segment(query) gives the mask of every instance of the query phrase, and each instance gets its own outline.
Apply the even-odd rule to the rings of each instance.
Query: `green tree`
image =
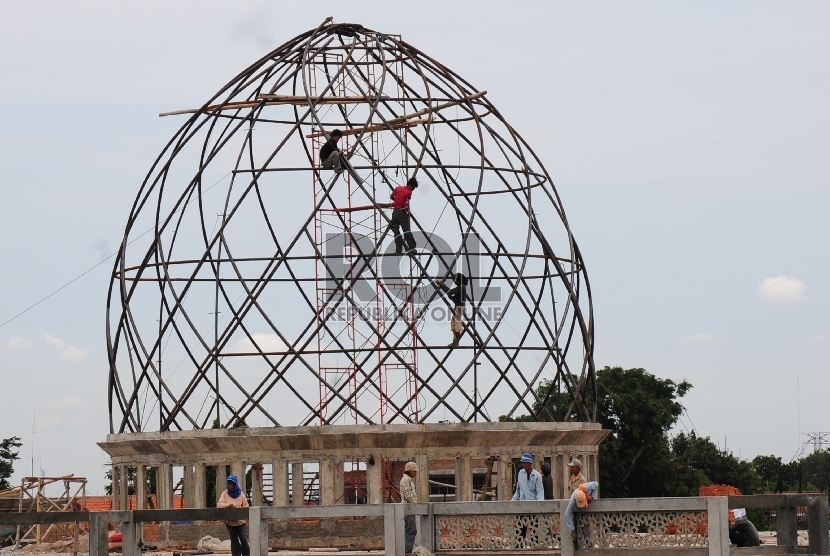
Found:
[[[774,455],[766,456],[761,455],[755,457],[751,463],[756,472],[759,477],[761,492],[791,492],[799,490],[799,470],[801,463],[800,461],[793,461],[786,464],[782,462],[782,458]]]
[[[673,495],[688,496],[697,496],[701,486],[714,483],[735,486],[744,494],[754,494],[762,489],[763,480],[752,463],[738,458],[730,452],[721,449],[708,437],[699,437],[694,431],[688,434],[681,433],[671,440],[673,461],[677,470]]]
[[[135,467],[127,467],[127,473],[128,495],[136,495],[135,482],[137,471]],[[112,465],[110,464],[107,471],[105,473],[105,477],[108,482],[104,487],[106,495],[112,495],[113,487],[112,485],[113,481]]]
[[[668,432],[677,421],[683,410],[683,406],[679,401],[693,386],[684,380],[678,383],[668,379],[660,379],[641,368],[625,369],[618,367],[606,367],[597,371],[598,409],[598,421],[611,433],[600,446],[600,477],[604,495],[618,497],[664,496],[674,470],[671,461]]]
[[[683,407],[677,400],[685,395],[692,387],[690,383],[661,379],[639,368],[606,367],[597,371],[598,420],[610,433],[600,446],[600,470],[603,496],[664,496],[671,492],[675,470],[672,461],[668,432],[682,413]],[[569,415],[573,419],[569,396],[563,393],[558,383],[543,381],[537,389],[537,399],[543,402],[534,405],[533,412],[541,421],[553,421],[555,416]],[[527,415],[511,419],[501,416],[500,421],[531,421],[534,417]],[[575,383],[578,377],[571,377],[571,382]]]
[[[751,463],[759,477],[761,492],[775,492],[777,488],[779,476],[783,464],[781,458],[773,455],[768,456],[760,455],[754,458]]]
[[[826,492],[830,482],[830,450],[821,451],[815,452],[803,458],[800,462],[802,466],[802,472],[803,490],[808,491],[817,491]]]
[[[13,473],[14,465],[14,461],[19,460],[19,453],[14,449],[22,447],[21,438],[14,436],[0,441],[0,490],[11,488],[11,484],[8,480]]]

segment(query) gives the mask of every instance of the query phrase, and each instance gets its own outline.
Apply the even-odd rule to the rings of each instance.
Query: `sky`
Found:
[[[336,22],[355,22],[402,38],[451,68],[480,89],[536,151],[554,181],[587,267],[594,297],[597,366],[642,367],[659,377],[692,382],[694,389],[682,400],[687,410],[674,431],[695,430],[744,458],[773,453],[788,460],[798,453],[809,431],[830,431],[827,393],[830,388],[830,187],[830,4],[817,2],[403,2],[201,2],[3,2],[0,11],[0,322],[6,321],[111,255],[120,241],[131,204],[147,169],[183,120],[157,117],[160,112],[199,106],[242,69],[278,45],[333,16]],[[92,492],[103,492],[106,456],[95,444],[108,434],[105,304],[111,266],[109,260],[0,329],[0,437],[21,436],[23,445],[12,482],[29,473],[86,475]]]

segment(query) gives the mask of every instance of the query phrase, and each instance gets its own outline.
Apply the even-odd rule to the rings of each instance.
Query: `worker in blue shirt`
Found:
[[[522,500],[544,500],[544,488],[541,474],[533,468],[533,461],[531,453],[524,453],[520,459],[523,469],[519,471],[516,490],[512,498],[513,501]]]
[[[574,536],[575,524],[573,515],[576,508],[586,509],[591,500],[598,498],[598,481],[591,481],[579,485],[571,495],[568,505],[565,512],[565,520],[567,528],[571,533],[573,539]]]

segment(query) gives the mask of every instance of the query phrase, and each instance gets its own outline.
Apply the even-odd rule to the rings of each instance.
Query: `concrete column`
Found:
[[[430,505],[429,506],[428,514],[419,517],[418,530],[416,541],[417,545],[422,546],[431,552],[435,552],[435,523],[434,516],[432,512],[434,506]]]
[[[344,468],[344,462],[335,460],[334,465],[334,504],[345,504],[345,497],[344,493],[345,489]]]
[[[498,461],[498,500],[510,500],[513,495],[512,461],[510,455],[500,455]]]
[[[729,556],[731,551],[731,545],[729,541],[728,530],[729,523],[727,497],[706,497],[707,507],[708,542],[709,556]]]
[[[112,479],[111,483],[112,497],[112,508],[116,511],[124,509],[122,505],[122,483],[121,479],[122,471],[122,465],[112,464],[111,469],[111,473]]]
[[[289,502],[288,473],[288,462],[285,460],[278,460],[273,462],[272,467],[272,485],[273,491],[272,495],[273,505],[279,507],[288,506]]]
[[[156,475],[157,493],[157,501],[159,509],[172,509],[173,485],[173,468],[171,464],[162,464],[157,467]]]
[[[333,458],[329,457],[321,460],[319,464],[320,472],[320,485],[321,489],[320,496],[320,501],[321,505],[334,505],[335,496],[334,475],[336,473],[335,468],[335,463]]]
[[[377,458],[374,465],[367,465],[367,485],[368,503],[373,504],[380,504],[384,503],[383,490],[383,482],[382,467],[380,458]]]
[[[415,455],[415,462],[418,467],[418,472],[416,476],[416,491],[419,504],[429,502],[429,458],[425,455]]]
[[[558,499],[566,498],[565,467],[564,456],[561,454],[555,454],[553,458],[552,469],[552,474],[554,481],[554,496]]]
[[[183,504],[185,508],[194,508],[195,497],[194,494],[194,473],[192,464],[189,463],[183,466]]]
[[[570,473],[568,465],[572,458],[572,455],[566,453],[562,455],[563,467],[563,498],[568,499],[570,496],[569,490],[570,480]]]
[[[830,534],[828,530],[828,498],[826,494],[812,495],[808,497],[808,504],[807,508],[808,520],[809,551],[811,554],[824,555],[830,554]]]
[[[244,461],[233,461],[231,464],[231,473],[237,476],[239,481],[239,486],[244,493],[247,489],[246,480],[246,467]]]
[[[147,509],[147,467],[139,463],[136,468],[135,486],[136,494],[136,509],[141,510]]]
[[[225,491],[227,488],[227,479],[228,473],[226,467],[228,466],[224,463],[216,465],[215,489],[216,491],[216,500],[214,503],[218,500],[224,490]]]
[[[795,507],[780,507],[776,509],[776,536],[778,546],[786,547],[786,554],[792,553],[793,547],[797,546],[797,516]]]
[[[194,486],[193,490],[194,504],[193,508],[206,508],[206,492],[207,488],[206,481],[206,467],[204,463],[198,462],[194,465],[193,480]]]
[[[252,465],[252,477],[251,500],[251,506],[263,506],[263,465],[259,462],[257,462]]]
[[[384,538],[385,556],[404,556],[405,552],[404,523],[404,506],[400,504],[388,504],[384,510]]]
[[[133,513],[131,512],[125,516],[122,514],[121,528],[123,537],[122,540],[122,556],[141,556],[141,551],[138,545],[139,540],[138,529],[138,524],[132,520]]]
[[[249,509],[249,538],[250,552],[251,556],[268,556],[268,521],[262,519],[262,508],[259,506],[255,506]]]
[[[462,456],[456,458],[456,466],[455,479],[457,487],[456,490],[456,501],[473,501],[473,495],[472,459],[471,456]]]
[[[565,513],[567,506],[565,503],[560,506],[560,536],[561,540],[560,544],[561,552],[561,556],[574,556],[575,552],[572,538],[572,534],[567,527],[565,517]],[[565,456],[558,456],[561,461]],[[572,533],[575,534],[576,530]]]
[[[292,462],[292,504],[295,506],[302,506],[304,501],[303,484],[303,466],[301,461]]]
[[[90,512],[89,517],[89,552],[90,556],[108,556],[108,514],[105,512]]]

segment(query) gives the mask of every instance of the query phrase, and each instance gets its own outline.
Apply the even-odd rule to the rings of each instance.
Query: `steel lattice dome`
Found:
[[[585,266],[552,180],[533,151],[478,88],[397,36],[327,20],[319,27],[295,37],[245,69],[199,108],[169,115],[187,119],[156,160],[136,196],[112,276],[107,311],[111,432],[163,431],[213,427],[482,421],[530,414],[534,419],[595,420],[592,307]],[[396,257],[390,224],[389,192],[412,176],[420,182],[410,202],[418,255]],[[440,282],[450,285],[457,271],[467,276],[464,328],[459,347],[451,348],[450,318],[453,308]],[[333,129],[343,130],[342,146],[353,171],[340,174],[320,168],[319,148]],[[557,415],[534,414],[540,382],[551,381]]]

